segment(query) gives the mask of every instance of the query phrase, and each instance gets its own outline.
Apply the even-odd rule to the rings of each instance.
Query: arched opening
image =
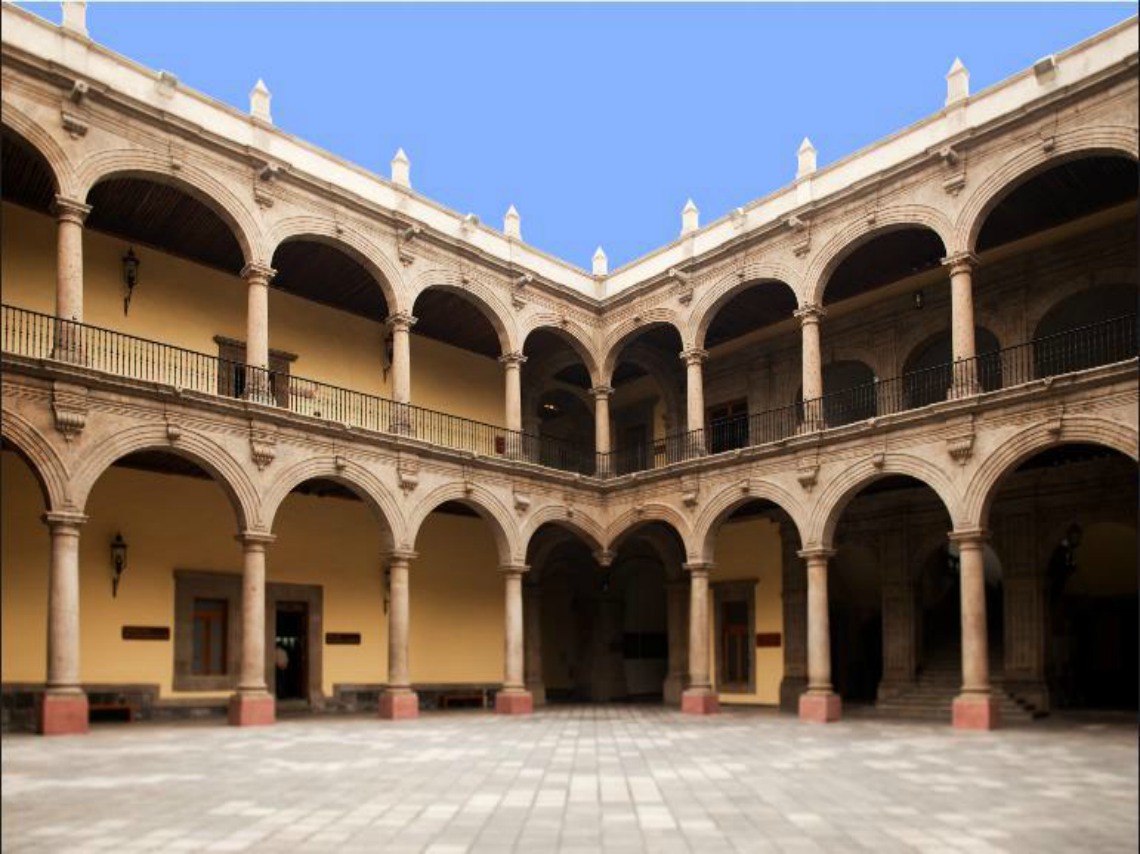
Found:
[[[679,331],[669,323],[653,323],[624,340],[614,358],[610,384],[614,390],[610,403],[612,462],[611,470],[618,475],[646,469],[681,459],[684,450],[680,441],[668,441],[667,437],[679,437],[685,429],[685,384],[684,367],[679,357],[683,344]]]
[[[988,515],[993,547],[1001,558],[1005,580],[1005,611],[1004,688],[1036,711],[1076,709],[1137,711],[1138,697],[1137,637],[1140,633],[1138,614],[1136,509],[1138,505],[1137,464],[1120,453],[1093,444],[1065,444],[1041,451],[1020,462],[995,485]]]
[[[502,336],[487,315],[491,310],[457,289],[434,285],[420,293],[414,304],[413,313],[417,320],[411,331],[411,369],[412,399],[417,406],[460,416],[484,424],[500,425],[504,423],[505,401],[503,367],[496,361],[503,353]],[[453,380],[461,376],[464,382],[458,386]]]
[[[822,372],[824,396],[823,400],[824,420],[827,427],[835,427],[875,417],[877,410],[877,395],[876,380],[873,370],[862,361],[846,360],[825,364]],[[796,401],[799,419],[804,420],[802,385],[797,392]]]
[[[57,226],[52,215],[52,207],[58,188],[54,173],[49,163],[36,147],[6,125],[0,134],[0,197],[3,203],[3,215],[0,219],[0,255],[3,265],[3,303],[48,315],[55,312]]]
[[[1062,300],[1047,312],[1038,323],[1033,336],[1034,376],[1038,378],[1081,370],[1134,358],[1138,351],[1136,329],[1137,292],[1135,284],[1105,284],[1074,294]]]
[[[903,376],[903,403],[906,409],[918,408],[946,399],[952,384],[952,371],[953,359],[951,333],[948,329],[937,334],[915,348],[904,363]],[[975,344],[978,357],[977,379],[983,391],[992,391],[1002,387],[1000,345],[995,335],[984,327],[975,326]]]
[[[58,189],[53,170],[45,157],[29,142],[9,127],[3,126],[0,132],[0,185],[3,202],[18,205],[43,214],[50,214],[51,206]]]
[[[588,402],[592,381],[588,367],[573,345],[562,334],[542,327],[533,331],[527,336],[523,352],[527,360],[523,370],[523,432],[540,438],[538,445],[539,463],[553,467],[592,475],[595,465],[595,422],[592,407]]]
[[[875,290],[913,279],[928,271],[937,270],[947,253],[943,242],[937,233],[925,227],[909,226],[880,233],[857,245],[848,251],[827,279],[823,295],[824,306],[847,302]]]

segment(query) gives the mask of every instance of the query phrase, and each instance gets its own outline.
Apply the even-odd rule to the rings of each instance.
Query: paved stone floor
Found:
[[[431,713],[415,721],[391,723],[363,717],[287,720],[272,728],[239,730],[216,724],[96,726],[87,737],[6,736],[2,742],[3,852],[60,851],[474,852],[481,851],[818,851],[1133,852],[1137,850],[1137,732],[1135,724],[1049,724],[989,733],[956,733],[946,726],[856,719],[822,727],[764,711],[736,711],[700,720],[655,707],[559,707],[522,719],[467,712]]]

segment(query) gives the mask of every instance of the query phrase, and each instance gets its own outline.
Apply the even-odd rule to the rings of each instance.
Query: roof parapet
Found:
[[[272,124],[270,108],[271,94],[263,80],[259,78],[255,86],[250,93],[250,113],[253,118],[264,122],[268,124]]]
[[[410,162],[402,147],[397,150],[390,164],[391,173],[391,180],[394,184],[411,189],[410,174]]]
[[[954,61],[946,76],[947,86],[947,95],[945,105],[950,106],[966,100],[969,96],[969,72],[958,57]]]

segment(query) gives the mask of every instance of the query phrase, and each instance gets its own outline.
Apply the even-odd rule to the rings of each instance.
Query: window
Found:
[[[228,601],[224,599],[195,598],[193,609],[193,646],[191,671],[193,675],[204,676],[226,675],[227,669]]]
[[[755,693],[755,617],[754,610],[755,580],[745,580],[713,584],[715,608],[717,686],[719,691],[730,693]]]
[[[215,335],[215,341],[220,349],[218,355],[219,361],[217,382],[218,394],[238,398],[244,397],[246,390],[246,346],[244,342]],[[290,408],[290,387],[289,383],[290,365],[298,357],[294,354],[271,349],[269,355],[270,385],[274,400],[279,407]]]
[[[708,408],[706,412],[706,429],[708,436],[708,448],[710,453],[717,453],[747,446],[749,437],[747,399],[737,399],[720,405]]]

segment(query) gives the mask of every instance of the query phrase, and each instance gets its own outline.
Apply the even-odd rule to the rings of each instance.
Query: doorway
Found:
[[[275,695],[278,700],[308,700],[309,624],[309,606],[307,602],[289,601],[277,601],[276,609],[274,664],[275,684]]]

